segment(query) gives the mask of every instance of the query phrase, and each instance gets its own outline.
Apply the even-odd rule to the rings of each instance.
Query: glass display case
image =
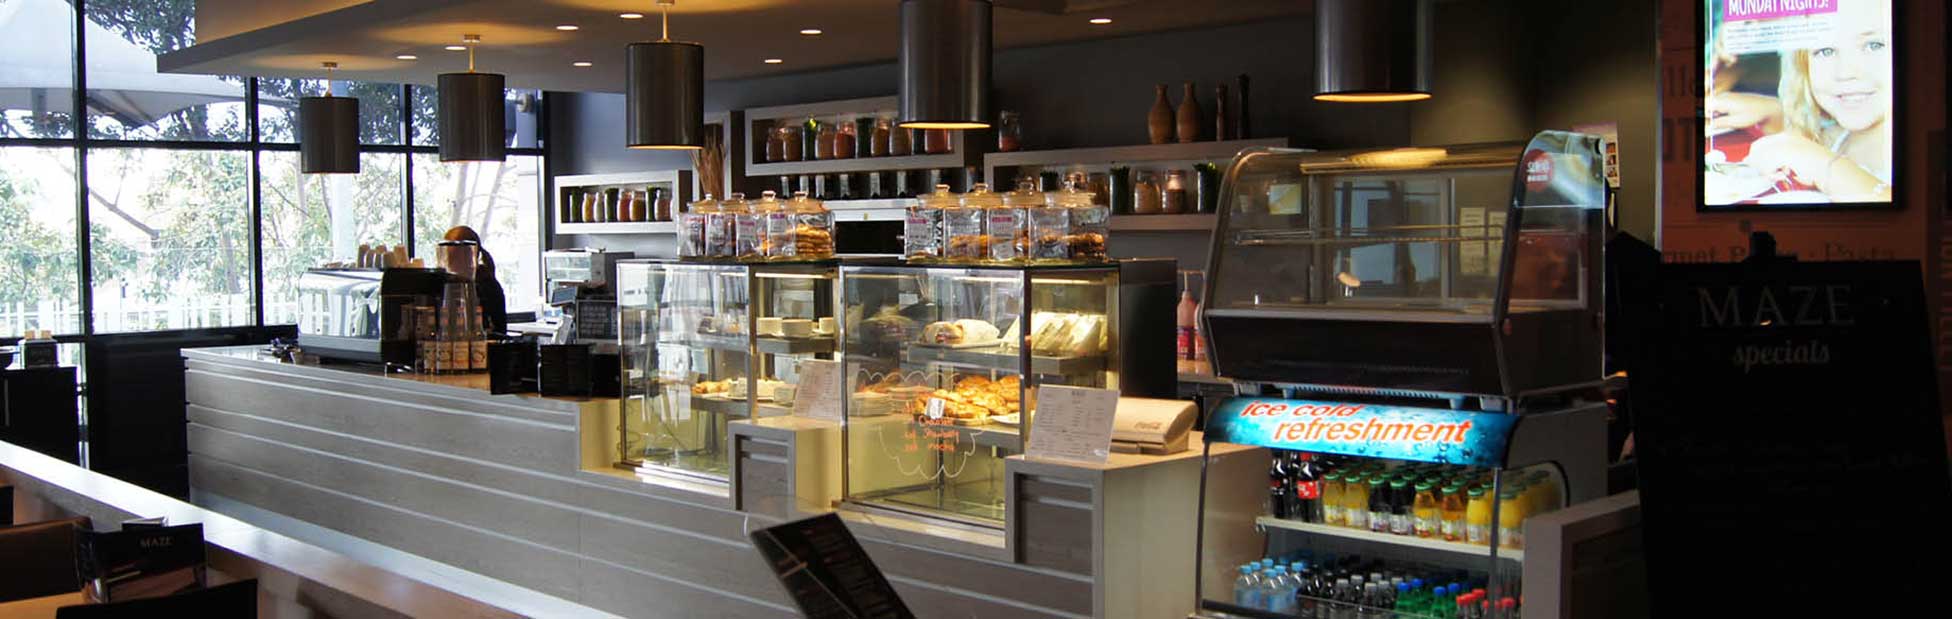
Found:
[[[837,347],[836,302],[837,261],[781,264],[707,264],[660,261],[625,261],[618,268],[622,367],[625,397],[619,411],[617,465],[644,474],[673,476],[725,484],[730,470],[727,422],[790,414],[802,361],[833,358]]]
[[[987,526],[1000,526],[1005,512],[1004,458],[1022,452],[1028,432],[1033,432],[1037,387],[1054,384],[1116,389],[1122,387],[1121,314],[1121,269],[1117,266],[1036,266],[1016,267],[882,265],[843,267],[845,406],[845,498],[857,504]],[[1172,261],[1162,261],[1160,278],[1169,286]]]
[[[1606,193],[1599,137],[1546,131],[1526,143],[1336,152],[1259,149],[1244,152],[1229,165],[1223,190],[1221,218],[1212,250],[1204,316],[1217,372],[1236,380],[1395,389],[1407,392],[1480,395],[1495,400],[1590,385],[1600,378],[1601,253]]]

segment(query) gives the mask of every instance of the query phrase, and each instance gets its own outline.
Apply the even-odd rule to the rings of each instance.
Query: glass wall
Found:
[[[534,310],[541,294],[541,93],[517,90],[508,92],[510,155],[505,163],[443,164],[438,159],[433,87],[335,80],[331,93],[360,99],[361,174],[309,175],[299,173],[296,133],[298,99],[327,92],[326,81],[157,73],[156,55],[195,44],[195,0],[87,0],[0,0],[0,30],[17,35],[0,39],[0,243],[0,340],[41,328],[69,336],[294,322],[294,282],[305,269],[355,257],[360,246],[406,246],[423,258],[448,227],[462,223],[477,229],[496,261],[511,313]]]

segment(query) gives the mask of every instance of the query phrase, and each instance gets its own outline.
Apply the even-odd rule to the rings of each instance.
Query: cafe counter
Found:
[[[1199,449],[1169,456],[1115,455],[1104,465],[1060,464],[1012,456],[1003,464],[1009,515],[1001,529],[860,508],[841,500],[839,423],[783,416],[735,422],[729,431],[738,441],[730,485],[689,485],[634,473],[613,461],[618,400],[488,394],[483,377],[390,374],[362,366],[286,364],[254,347],[185,349],[192,495],[202,504],[238,501],[585,605],[629,616],[794,616],[793,605],[748,540],[750,531],[791,519],[837,510],[912,610],[922,617],[1183,617],[1191,611],[1199,471]]]

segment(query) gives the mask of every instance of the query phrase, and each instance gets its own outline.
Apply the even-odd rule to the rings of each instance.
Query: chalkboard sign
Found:
[[[1879,616],[1922,603],[1940,607],[1947,580],[1942,567],[1949,537],[1947,462],[1919,267],[1910,262],[1786,263],[1761,264],[1678,264],[1662,266],[1658,324],[1649,333],[1650,369],[1630,376],[1639,405],[1636,435],[1652,616]]]
[[[767,560],[803,615],[811,619],[910,619],[914,617],[836,514],[828,514],[755,531],[749,534],[755,546]]]

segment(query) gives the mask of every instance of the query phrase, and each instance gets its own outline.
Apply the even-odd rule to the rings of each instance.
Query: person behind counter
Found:
[[[474,277],[477,298],[486,330],[490,334],[506,333],[507,319],[505,294],[496,276],[496,267],[491,254],[481,244],[479,235],[469,226],[457,226],[445,231],[444,240],[472,243],[477,247],[477,262],[475,266]]]

